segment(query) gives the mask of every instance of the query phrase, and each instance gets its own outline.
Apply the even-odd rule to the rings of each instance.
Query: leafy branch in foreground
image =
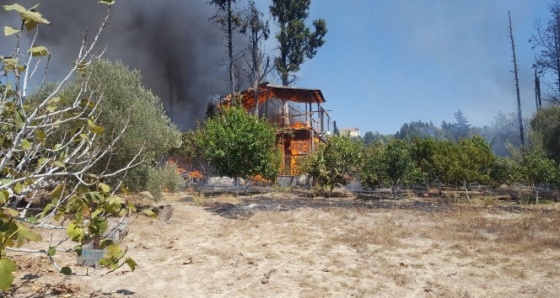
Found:
[[[40,24],[50,24],[37,10],[37,6],[27,9],[17,4],[3,6],[5,11],[19,12],[23,25],[21,29],[4,27],[5,36],[15,36],[15,48],[9,56],[0,56],[0,290],[8,290],[12,283],[17,265],[9,256],[6,250],[21,249],[29,241],[40,241],[42,236],[34,230],[38,228],[52,228],[49,224],[52,220],[66,220],[68,238],[77,243],[76,252],[81,253],[81,243],[94,240],[99,241],[101,247],[107,249],[101,265],[115,268],[126,262],[134,271],[135,265],[133,260],[124,257],[124,250],[103,237],[108,228],[110,216],[125,216],[134,211],[134,206],[115,194],[120,188],[112,188],[103,181],[124,177],[128,171],[141,163],[143,148],[139,148],[126,164],[117,169],[94,171],[106,157],[115,154],[115,145],[128,128],[128,120],[111,137],[111,141],[101,146],[97,140],[103,136],[105,129],[99,122],[100,114],[100,104],[104,98],[104,94],[91,89],[88,84],[92,74],[86,71],[102,54],[96,51],[96,44],[109,16],[110,5],[105,19],[89,45],[84,38],[74,65],[60,83],[45,87],[46,76],[38,90],[43,91],[42,96],[28,95],[30,86],[37,69],[46,58],[47,69],[51,53],[46,47],[37,45],[36,41]],[[46,192],[50,201],[41,214],[32,215],[30,209],[32,202],[41,194]],[[87,77],[80,82],[79,90],[70,97],[61,90],[77,73]],[[32,32],[31,42],[25,51],[22,46],[26,41],[22,29]],[[56,247],[50,247],[43,252],[51,259],[56,252]],[[59,267],[54,265],[63,274],[73,273],[69,267]]]

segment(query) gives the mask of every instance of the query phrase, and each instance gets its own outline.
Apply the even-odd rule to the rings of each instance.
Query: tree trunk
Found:
[[[467,199],[470,203],[471,202],[470,197],[468,190],[468,184],[466,180],[464,180],[464,187],[466,194]]]
[[[533,184],[533,187],[535,191],[535,198],[536,204],[539,204],[539,192],[538,187]]]
[[[555,49],[556,67],[557,83],[558,91],[558,95],[556,96],[560,95],[560,13],[557,9],[554,14],[555,19],[556,23],[554,30],[555,42]]]
[[[541,91],[540,84],[540,80],[537,72],[537,68],[535,66],[535,93],[536,109],[537,111],[541,109],[542,107]]]
[[[518,116],[520,136],[521,144],[523,146],[525,145],[524,136],[524,131],[522,119],[521,103],[520,96],[520,91],[518,75],[518,69],[517,65],[516,56],[515,46],[513,32],[511,20],[511,15],[509,10],[508,12],[509,26],[509,30],[512,50],[514,69],[515,82],[517,102],[518,112]]]
[[[227,5],[227,13],[228,15],[227,20],[228,29],[227,27],[228,44],[229,74],[230,80],[230,85],[232,105],[234,104],[235,98],[235,84],[234,79],[235,77],[233,63],[233,46],[232,37],[233,33],[232,22],[233,22],[232,18],[232,14],[233,14],[231,5],[233,0],[228,0]]]

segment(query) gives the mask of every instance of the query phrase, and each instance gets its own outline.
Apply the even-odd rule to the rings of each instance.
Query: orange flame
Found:
[[[194,170],[194,171],[189,172],[188,177],[196,179],[200,179],[204,178],[204,177],[203,173],[198,170]]]

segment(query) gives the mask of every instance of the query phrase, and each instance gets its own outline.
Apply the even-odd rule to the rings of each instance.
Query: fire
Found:
[[[175,171],[177,175],[181,175],[186,172],[186,170],[182,162],[173,158],[169,158],[167,161],[167,165],[168,164],[175,166]]]
[[[266,179],[260,175],[253,176],[251,180],[255,183],[262,183],[266,184],[271,183],[271,181],[267,179]]]
[[[302,128],[306,128],[309,127],[305,124],[301,122],[297,122],[293,123],[290,127],[296,129]]]
[[[193,170],[195,171],[192,171],[188,173],[188,177],[195,179],[200,179],[204,178],[204,177],[203,173],[198,170]]]

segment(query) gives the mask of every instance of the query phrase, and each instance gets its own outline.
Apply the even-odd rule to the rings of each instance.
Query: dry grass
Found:
[[[118,273],[97,279],[74,278],[70,281],[87,289],[100,289],[105,293],[113,293],[124,288],[135,292],[141,297],[154,292],[163,297],[181,297],[186,293],[192,296],[210,296],[339,297],[497,297],[558,297],[557,285],[560,281],[560,212],[555,207],[548,211],[528,208],[516,213],[481,207],[456,207],[449,211],[427,212],[417,210],[336,208],[332,207],[319,209],[305,208],[288,211],[258,211],[251,216],[238,219],[227,218],[208,211],[205,207],[216,203],[239,204],[241,199],[233,195],[197,198],[192,205],[179,198],[166,202],[174,206],[174,216],[165,224],[146,218],[140,218],[134,222],[126,239],[131,255],[139,264],[139,272],[123,274]]]

